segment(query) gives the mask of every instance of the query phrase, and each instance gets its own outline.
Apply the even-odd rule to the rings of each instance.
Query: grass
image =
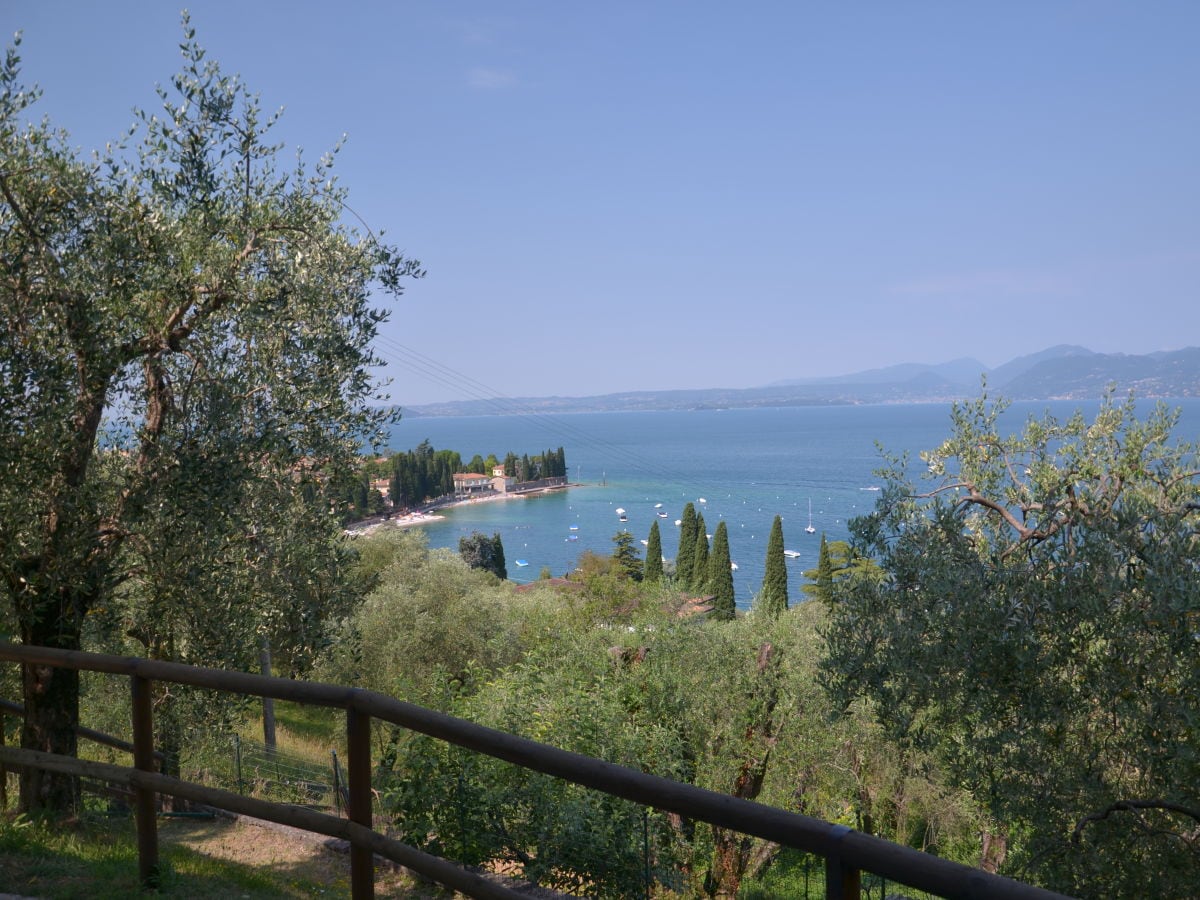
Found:
[[[270,898],[340,897],[349,895],[349,857],[323,848],[318,842],[250,824],[219,819],[164,819],[159,822],[160,885],[157,897],[263,900]],[[128,819],[91,818],[55,825],[6,816],[0,822],[0,890],[55,900],[116,900],[140,894],[134,824]],[[376,896],[386,898],[439,896],[401,874],[378,871]]]

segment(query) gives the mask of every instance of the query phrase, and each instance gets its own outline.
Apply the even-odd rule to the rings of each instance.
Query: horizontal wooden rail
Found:
[[[133,754],[133,744],[103,732],[77,725],[75,731],[77,736],[105,746]],[[9,714],[23,718],[25,713],[24,706],[19,703],[0,698],[0,719],[4,714]],[[166,756],[160,751],[154,751],[154,757],[160,764],[165,762]]]
[[[502,900],[527,900],[528,896],[505,887],[438,857],[430,855],[350,821],[303,807],[248,798],[236,793],[205,787],[154,773],[36,751],[0,746],[0,760],[12,767],[32,767],[82,777],[89,777],[125,786],[174,796],[248,816],[346,840],[440,883],[474,897]]]
[[[829,872],[867,871],[896,882],[946,898],[976,898],[980,900],[1044,900],[1063,896],[814,818],[684,784],[502,732],[367,690],[136,658],[0,643],[0,660],[98,671],[309,704],[336,707],[386,721],[508,762],[642,804],[823,856]]]

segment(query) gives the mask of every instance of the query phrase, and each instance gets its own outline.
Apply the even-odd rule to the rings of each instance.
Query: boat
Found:
[[[656,503],[654,506],[655,509],[661,509],[663,505],[662,503]]]
[[[565,541],[578,541],[578,534],[569,534]]]
[[[683,520],[677,519],[674,523],[676,527],[682,526],[681,525]]]
[[[698,503],[702,504],[706,504],[707,502],[706,498],[702,497],[698,498]]]
[[[577,525],[572,525],[568,527],[570,531],[574,532],[579,530],[579,526]]]
[[[515,560],[515,565],[519,567],[523,567],[529,565],[528,561],[520,559]]]
[[[626,514],[626,509],[618,507],[615,511],[618,516],[622,516]]]
[[[659,518],[661,518],[665,519],[669,517],[667,513],[663,512],[660,512],[657,514]]]
[[[785,549],[783,552],[786,557],[795,559],[800,557],[801,553],[798,551]]]
[[[628,522],[628,517],[625,515],[620,515],[618,518],[619,522],[623,523]]]
[[[739,569],[738,564],[734,562],[731,562],[731,570],[736,571]]]
[[[816,530],[812,523],[812,515],[811,498],[809,498],[809,521],[807,526],[805,529],[806,533],[810,534],[814,534]]]
[[[644,539],[643,539],[639,542],[644,546],[648,546],[648,540]]]
[[[873,485],[859,488],[860,491],[866,491],[877,492],[881,490],[881,486]]]

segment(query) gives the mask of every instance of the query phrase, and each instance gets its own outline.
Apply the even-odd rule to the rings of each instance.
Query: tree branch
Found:
[[[1136,811],[1148,809],[1156,809],[1188,816],[1200,823],[1200,809],[1195,809],[1169,801],[1155,799],[1149,800],[1142,800],[1135,799],[1117,801],[1104,809],[1090,814],[1079,821],[1074,828],[1070,839],[1072,843],[1079,844],[1084,828],[1089,824],[1107,819],[1111,814],[1121,811]]]

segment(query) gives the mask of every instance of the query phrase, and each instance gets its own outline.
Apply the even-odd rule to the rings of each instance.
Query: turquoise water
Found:
[[[556,576],[571,571],[583,550],[610,555],[614,533],[625,527],[639,540],[647,539],[652,522],[659,522],[665,556],[674,558],[679,537],[674,523],[689,500],[703,512],[710,535],[722,519],[727,522],[738,606],[746,609],[761,586],[768,533],[775,514],[782,514],[786,548],[801,554],[788,562],[790,594],[799,599],[803,570],[815,567],[822,532],[831,540],[847,538],[847,521],[870,510],[879,494],[865,489],[880,483],[874,472],[881,464],[877,440],[890,452],[919,451],[937,446],[950,432],[949,404],[898,405],[404,419],[392,429],[392,450],[407,450],[428,438],[435,448],[458,450],[464,458],[492,453],[502,458],[507,451],[532,454],[563,445],[571,479],[581,487],[528,499],[475,504],[442,511],[445,520],[424,527],[432,547],[457,547],[459,537],[475,531],[501,534],[512,581],[534,581],[545,566]],[[1096,408],[1096,403],[1055,402],[1017,404],[1005,415],[1015,425],[1048,409],[1062,417],[1081,406],[1087,414]],[[1185,413],[1177,436],[1195,441],[1200,423],[1200,400],[1178,402]],[[805,533],[810,499],[815,535]],[[629,522],[619,523],[616,508],[624,508]],[[516,567],[516,559],[528,560],[528,567]]]

